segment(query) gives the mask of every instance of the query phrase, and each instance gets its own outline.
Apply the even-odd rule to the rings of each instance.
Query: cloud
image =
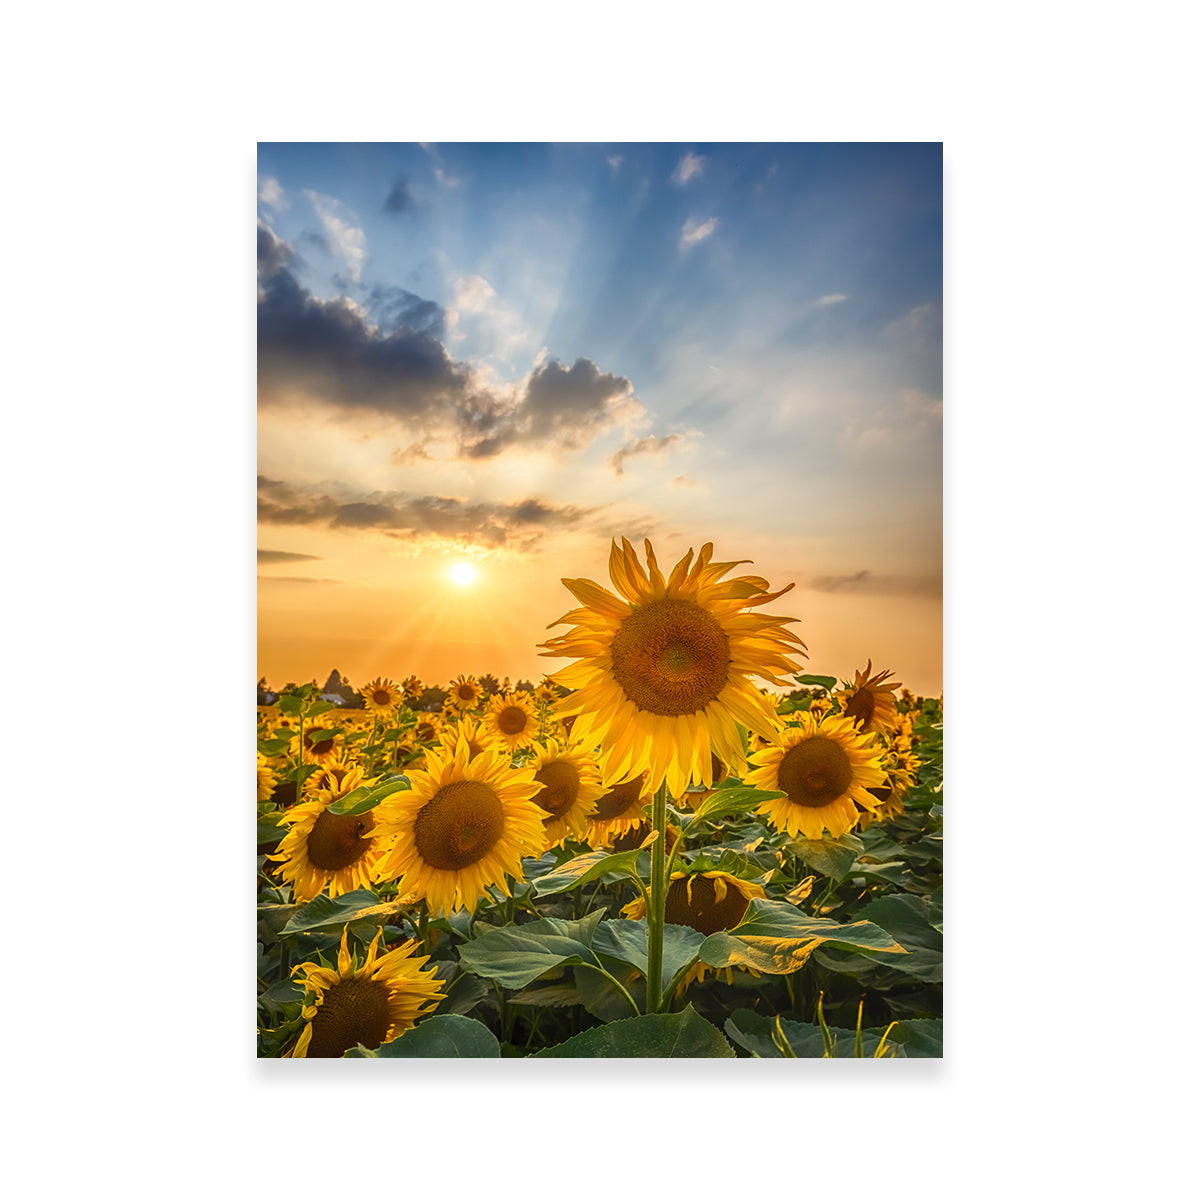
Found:
[[[261,583],[304,584],[321,584],[340,583],[340,580],[323,578],[263,575],[259,575],[257,580]]]
[[[503,387],[493,386],[482,372],[452,358],[441,339],[448,317],[437,305],[398,288],[371,290],[364,306],[348,298],[317,299],[293,275],[294,251],[267,227],[259,225],[258,375],[260,406],[282,408],[306,401],[344,412],[375,412],[396,420],[427,440],[435,436],[449,443],[452,455],[465,459],[488,459],[513,446],[560,453],[577,450],[614,427],[633,429],[646,414],[627,378],[602,372],[593,361],[579,357],[570,368],[541,355],[526,380]],[[461,303],[472,309],[486,302],[493,289],[479,276],[465,280],[457,295]]]
[[[395,181],[383,205],[383,211],[397,215],[415,210],[415,204],[406,178],[401,177]]]
[[[830,294],[821,296],[815,303],[816,307],[827,307],[846,302],[850,299],[849,295],[837,293],[839,294]]]
[[[342,497],[260,476],[258,480],[258,520],[265,525],[322,527],[330,529],[374,531],[409,544],[443,546],[451,544],[529,552],[551,531],[578,528],[599,510],[568,505],[558,506],[534,497],[511,503],[465,501],[456,497],[414,496],[399,492],[373,492],[360,497]]]
[[[359,283],[366,256],[366,240],[364,231],[350,221],[351,214],[340,201],[305,188],[304,194],[315,210],[322,223],[331,251],[346,261],[350,279]]]
[[[680,243],[680,248],[687,248],[709,237],[716,230],[718,223],[718,219],[713,217],[702,223],[695,218],[690,218],[686,221],[681,234]]]
[[[698,481],[684,475],[678,475],[671,480],[671,486],[675,488],[690,487],[699,487]]]
[[[851,574],[811,577],[804,586],[811,591],[834,593],[934,597],[942,596],[942,575],[880,575],[865,569]]]
[[[290,207],[283,188],[275,178],[269,176],[261,179],[258,191],[258,200],[263,203],[277,210],[281,210]]]
[[[681,159],[671,177],[672,181],[681,186],[702,173],[705,161],[704,157],[689,152]]]
[[[320,561],[322,557],[308,554],[258,549],[257,554],[257,561],[261,564],[307,561]]]
[[[615,172],[619,169],[623,161],[623,156],[619,154],[606,156],[606,160],[611,169]]]
[[[694,434],[672,433],[663,437],[647,436],[629,445],[622,447],[607,459],[616,476],[621,477],[624,473],[624,462],[631,457],[646,455],[657,457],[664,455],[674,446],[687,443]]]
[[[435,148],[433,143],[423,143],[418,143],[431,159],[431,168],[435,178],[440,185],[447,188],[457,188],[462,180],[451,175],[444,168],[440,157]]]

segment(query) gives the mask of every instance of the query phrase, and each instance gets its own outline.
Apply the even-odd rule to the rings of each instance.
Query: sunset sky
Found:
[[[605,585],[611,537],[650,538],[664,567],[711,540],[718,559],[747,559],[774,586],[797,585],[764,611],[793,616],[810,652],[804,670],[846,678],[870,659],[922,695],[942,692],[942,148],[940,144],[261,144],[258,156],[258,671],[275,687],[340,671],[358,686],[377,674],[444,682],[460,673],[537,679],[566,662],[537,655],[549,625],[576,604],[559,580],[583,575]]]

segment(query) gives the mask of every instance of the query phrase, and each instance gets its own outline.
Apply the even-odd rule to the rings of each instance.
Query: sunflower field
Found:
[[[362,709],[344,709],[320,697],[314,684],[287,687],[274,704],[259,706],[257,728],[257,1036],[259,1057],[760,1057],[942,1057],[942,704],[915,696],[869,662],[850,681],[808,672],[792,619],[754,611],[784,594],[756,575],[729,576],[738,562],[714,562],[710,543],[663,574],[647,541],[644,562],[624,538],[609,554],[611,590],[585,578],[562,581],[579,604],[554,624],[570,627],[541,646],[547,656],[574,659],[536,687],[462,673],[434,693],[419,680],[378,677],[361,689]]]

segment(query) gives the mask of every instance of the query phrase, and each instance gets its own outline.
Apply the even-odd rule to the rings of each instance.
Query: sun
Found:
[[[474,566],[466,562],[456,562],[449,568],[449,577],[455,583],[461,586],[471,585],[476,580],[477,572]]]

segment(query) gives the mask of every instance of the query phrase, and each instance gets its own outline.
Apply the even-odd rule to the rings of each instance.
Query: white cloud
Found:
[[[433,143],[420,142],[420,146],[430,158],[432,171],[439,185],[448,188],[455,188],[460,185],[461,179],[451,176],[444,168]]]
[[[616,155],[609,155],[606,159],[607,163],[614,172],[618,170],[623,160],[623,156],[618,154]]]
[[[258,193],[258,200],[278,210],[288,207],[288,202],[282,187],[274,177],[264,177],[260,183]]]
[[[702,173],[705,159],[688,151],[680,161],[671,177],[672,181],[681,185],[698,176]]]
[[[366,255],[366,240],[364,230],[345,218],[352,216],[341,202],[334,198],[306,189],[304,194],[318,214],[333,252],[344,259],[351,279],[356,282],[360,282]]]
[[[816,307],[826,307],[846,302],[851,298],[847,294],[830,294],[821,296],[816,302]]]
[[[687,248],[709,237],[716,230],[718,223],[718,219],[713,217],[702,223],[695,218],[690,218],[686,221],[681,234],[680,244],[681,248]]]

